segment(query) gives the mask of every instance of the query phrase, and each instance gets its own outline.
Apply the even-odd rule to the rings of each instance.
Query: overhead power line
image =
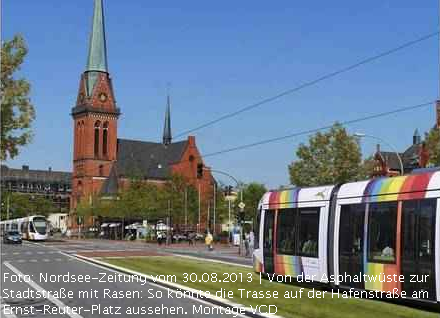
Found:
[[[230,113],[228,113],[206,123],[180,133],[176,135],[176,138],[202,129],[213,125],[219,122],[236,116],[240,114],[251,110],[301,90],[314,85],[325,80],[329,79],[357,68],[364,65],[372,62],[419,43],[425,41],[438,35],[440,31],[436,31],[422,36],[414,40],[402,44],[398,46],[362,60],[358,62],[329,73],[310,81],[305,82],[293,88],[284,91],[276,95],[261,100],[257,102],[244,107]]]
[[[215,156],[227,153],[245,149],[279,141],[292,138],[319,132],[321,131],[330,129],[333,125],[324,126],[317,128],[311,129],[273,138],[263,140],[222,150],[206,154],[201,156],[203,158]],[[342,125],[348,125],[360,122],[387,116],[408,111],[425,107],[433,104],[437,100],[433,100],[425,103],[404,107],[399,108],[391,111],[383,112],[362,117],[355,119],[338,122]]]

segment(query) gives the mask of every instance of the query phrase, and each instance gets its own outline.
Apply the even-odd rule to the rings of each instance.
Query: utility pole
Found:
[[[200,233],[201,217],[201,185],[199,181],[198,188],[198,221],[197,232]]]
[[[166,239],[167,245],[170,245],[171,241],[171,231],[170,227],[171,223],[170,221],[171,211],[171,202],[172,201],[168,200],[168,208],[167,225],[167,237]]]
[[[209,199],[208,203],[207,218],[207,224],[208,232],[211,233],[210,226],[210,214],[211,202]]]
[[[6,206],[7,218],[5,219],[9,220],[10,216],[10,195],[8,194],[6,201]]]
[[[187,228],[188,215],[187,198],[187,187],[185,187],[184,199],[184,203],[185,219],[185,231],[189,230]]]
[[[231,237],[232,239],[231,230],[231,200],[228,200],[228,241],[230,245],[231,241]]]
[[[217,189],[216,186],[216,182],[214,182],[214,194],[213,211],[213,236],[215,236],[216,230],[216,193]]]

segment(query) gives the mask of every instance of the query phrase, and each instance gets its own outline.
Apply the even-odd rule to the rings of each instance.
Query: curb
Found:
[[[187,291],[197,293],[198,290],[182,285],[176,283],[166,282],[158,280],[154,281],[153,276],[142,273],[135,271],[122,267],[114,265],[91,258],[76,254],[70,256],[77,258],[83,261],[95,264],[106,268],[118,271],[125,274],[131,275],[142,276],[146,278],[150,283],[174,290],[174,291],[179,290]],[[254,313],[250,307],[244,307],[243,305],[236,303],[230,301],[213,295],[212,294],[210,298],[202,297],[198,298],[208,303],[226,308],[235,308],[239,307],[244,308],[245,313],[243,314],[247,317],[260,318],[283,318],[283,317],[273,314]]]

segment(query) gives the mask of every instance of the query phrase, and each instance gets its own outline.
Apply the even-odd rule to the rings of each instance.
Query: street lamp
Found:
[[[396,148],[391,145],[391,144],[387,142],[383,139],[379,137],[357,132],[357,133],[354,134],[355,137],[361,138],[365,137],[375,139],[385,144],[396,153],[396,155],[399,161],[401,173],[401,175],[404,175],[404,169],[402,159]]]

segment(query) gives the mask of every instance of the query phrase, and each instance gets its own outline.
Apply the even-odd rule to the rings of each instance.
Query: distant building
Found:
[[[74,140],[71,208],[73,212],[82,199],[91,202],[93,196],[109,197],[116,194],[122,188],[126,187],[133,176],[152,183],[162,184],[174,174],[183,175],[196,189],[200,189],[201,197],[205,204],[212,194],[214,180],[209,170],[205,172],[202,179],[197,179],[197,164],[203,162],[194,136],[189,136],[186,140],[178,141],[172,141],[170,99],[168,95],[166,106],[165,121],[162,142],[141,141],[118,138],[117,126],[119,117],[121,113],[117,106],[111,78],[108,69],[104,17],[102,0],[95,0],[92,29],[86,70],[81,77],[77,100],[71,112],[74,123]],[[201,224],[206,218],[206,208],[202,208]],[[149,126],[154,121],[148,120]]]
[[[54,171],[50,168],[47,170],[32,170],[26,165],[22,166],[22,169],[10,168],[5,165],[1,165],[1,189],[4,191],[14,192],[29,195],[30,200],[32,200],[32,196],[43,196],[52,200],[60,213],[62,212],[67,213],[69,210],[70,205],[71,185],[72,175],[70,172]]]
[[[374,155],[374,166],[372,176],[393,176],[400,175],[401,171],[401,164],[399,158],[400,157],[403,165],[403,169],[405,174],[411,173],[414,169],[423,168],[426,166],[429,158],[429,153],[424,144],[418,129],[416,129],[413,135],[412,144],[403,152],[398,153],[387,151],[382,151],[378,143],[376,151]],[[437,101],[435,106],[436,112],[436,123],[434,127],[440,129],[440,101]]]

